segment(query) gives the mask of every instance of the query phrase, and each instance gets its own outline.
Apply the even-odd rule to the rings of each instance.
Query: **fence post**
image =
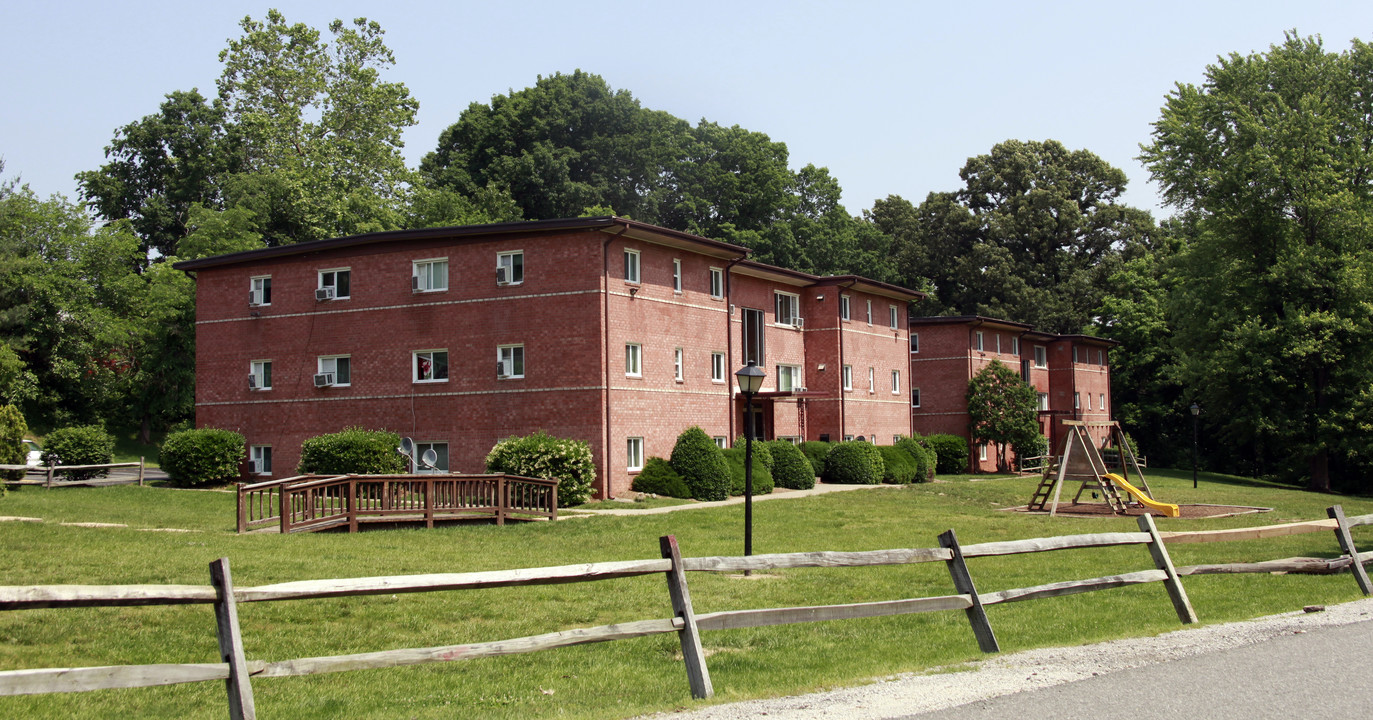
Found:
[[[693,699],[704,699],[713,697],[713,688],[706,663],[679,549],[674,535],[660,536],[660,547],[663,558],[671,560],[672,566],[666,577],[674,613],[685,622],[678,634]]]
[[[53,481],[54,471],[53,467],[50,463],[46,469],[46,476],[45,489],[50,489],[52,485]]]
[[[1341,505],[1336,505],[1327,509],[1328,516],[1337,522],[1335,533],[1342,552],[1353,560],[1351,569],[1362,592],[1367,596],[1373,594],[1373,586],[1367,573],[1359,559],[1359,554],[1350,534],[1350,530]]]
[[[243,483],[236,483],[237,493],[236,509],[237,513],[237,532],[241,534],[247,531],[247,507],[245,506],[244,487]]]
[[[992,629],[969,572],[954,530],[950,529],[939,536],[940,546],[952,551],[952,558],[946,562],[953,583],[958,593],[969,595],[972,605],[965,611],[980,648],[983,652],[990,653],[1000,652],[999,644]]]
[[[231,720],[256,720],[255,705],[244,655],[228,558],[224,557],[210,563],[211,582],[216,592],[215,610],[218,640],[222,659],[229,665],[229,677],[226,682]]]
[[[138,479],[138,484],[141,488],[144,484],[144,480],[145,458],[142,456],[140,456],[139,464]]]
[[[1138,517],[1138,524],[1141,530],[1150,535],[1149,550],[1157,568],[1164,571],[1167,577],[1164,582],[1180,621],[1184,624],[1196,623],[1198,619],[1177,573],[1154,523],[1152,515],[1146,513]]]

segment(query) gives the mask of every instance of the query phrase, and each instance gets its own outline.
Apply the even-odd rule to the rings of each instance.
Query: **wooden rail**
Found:
[[[1348,529],[1373,523],[1373,515],[1345,518],[1339,505],[1329,509],[1330,519],[1255,528],[1184,533],[1159,533],[1149,515],[1138,517],[1140,532],[1088,534],[961,545],[952,529],[939,537],[939,547],[850,552],[831,551],[731,557],[682,558],[674,537],[660,538],[661,558],[494,571],[298,581],[242,588],[234,587],[226,558],[211,563],[211,585],[43,586],[0,587],[0,610],[65,607],[214,604],[221,662],[0,671],[0,696],[138,687],[226,680],[231,718],[256,718],[250,678],[297,676],[484,658],[674,632],[678,634],[692,697],[707,698],[714,694],[698,634],[707,631],[957,610],[965,612],[980,648],[987,653],[1000,650],[984,608],[1000,604],[1062,596],[1139,584],[1162,582],[1182,623],[1197,621],[1179,577],[1187,575],[1284,570],[1354,571],[1363,594],[1371,594],[1362,565],[1373,561],[1373,552],[1356,553]],[[498,641],[263,662],[245,658],[237,614],[237,603],[558,584],[636,577],[662,573],[666,579],[674,616],[559,631]],[[955,593],[948,595],[832,605],[732,610],[696,615],[685,573],[900,565],[944,561]],[[1145,545],[1156,569],[981,593],[975,588],[966,559],[1117,546]],[[1266,538],[1333,529],[1344,556],[1333,560],[1301,558],[1262,562],[1174,568],[1165,546],[1167,542],[1211,542]],[[312,498],[318,508],[333,507],[318,495],[322,488],[346,486],[354,502],[358,498],[355,482],[379,479],[347,476],[336,478],[296,478],[255,484],[244,489],[278,488],[282,498]],[[413,486],[381,486],[389,492],[417,493]],[[378,480],[402,484],[413,478],[397,476]]]
[[[42,484],[46,488],[54,487],[54,475],[63,471],[80,470],[109,469],[127,467],[138,467],[137,484],[143,486],[145,479],[145,458],[141,457],[138,462],[113,463],[80,465],[53,465],[37,466],[0,464],[0,471],[23,471],[27,473],[43,474],[46,479],[39,481],[31,481],[21,480],[4,482],[11,485],[33,485]],[[74,485],[83,481],[74,481]]]
[[[274,527],[282,533],[304,532],[343,527],[354,533],[363,522],[423,522],[430,528],[437,521],[490,517],[500,526],[508,519],[557,519],[557,481],[500,474],[422,474],[414,475],[351,475],[329,476],[307,475],[238,486],[237,527],[239,533]]]

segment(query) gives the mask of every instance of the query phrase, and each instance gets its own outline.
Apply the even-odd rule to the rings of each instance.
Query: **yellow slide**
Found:
[[[1146,508],[1162,512],[1167,517],[1180,517],[1180,510],[1178,505],[1154,501],[1119,475],[1115,473],[1110,473],[1103,476],[1125,490]]]

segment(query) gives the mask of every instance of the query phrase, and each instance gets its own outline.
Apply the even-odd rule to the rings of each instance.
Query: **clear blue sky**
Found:
[[[1071,148],[1089,149],[1129,174],[1128,203],[1158,211],[1157,197],[1136,157],[1168,92],[1176,82],[1196,83],[1218,55],[1266,50],[1292,28],[1304,35],[1320,34],[1330,50],[1344,50],[1352,38],[1373,39],[1373,3],[1324,1],[1169,2],[799,2],[699,0],[691,3],[524,0],[520,2],[295,1],[137,2],[74,0],[45,3],[8,2],[0,15],[6,69],[0,78],[0,152],[7,177],[18,175],[38,193],[75,196],[74,173],[99,166],[115,128],[156,111],[165,93],[196,87],[211,96],[220,70],[218,56],[246,14],[260,19],[274,6],[289,20],[324,29],[334,17],[378,20],[398,61],[387,79],[404,82],[421,104],[417,125],[406,133],[406,156],[414,166],[469,104],[532,85],[538,76],[582,68],[633,94],[643,105],[690,120],[737,124],[788,144],[792,166],[827,166],[844,188],[844,204],[854,215],[891,193],[919,202],[931,191],[957,189],[963,162],[1005,139],[1057,139]]]

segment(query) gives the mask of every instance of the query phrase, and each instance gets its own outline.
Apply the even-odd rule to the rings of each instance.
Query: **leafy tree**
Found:
[[[1006,471],[1010,468],[1006,455],[1007,445],[1028,447],[1039,434],[1037,418],[1037,392],[1015,372],[999,361],[994,360],[970,378],[966,395],[971,437],[975,443],[991,443],[995,445],[998,471]]]
[[[965,185],[959,191],[931,193],[918,208],[896,195],[877,202],[868,217],[894,240],[898,255],[898,268],[906,286],[931,288],[934,301],[920,310],[934,314],[945,312],[987,315],[1025,322],[1050,332],[1078,333],[1089,325],[1124,248],[1148,238],[1155,230],[1150,214],[1118,203],[1127,183],[1124,173],[1087,150],[1071,151],[1053,139],[1041,142],[1010,140],[995,145],[989,154],[970,158],[960,173]]]
[[[0,405],[0,464],[13,465],[25,465],[27,461],[27,449],[23,442],[28,429],[24,417],[14,405]],[[16,471],[0,471],[0,480],[23,480],[24,470]],[[0,482],[0,497],[6,493],[4,483]]]
[[[1169,94],[1142,158],[1170,204],[1196,216],[1196,232],[1176,262],[1172,309],[1183,383],[1217,423],[1221,440],[1256,459],[1258,469],[1294,478],[1305,476],[1310,489],[1328,490],[1333,468],[1347,471],[1367,488],[1366,460],[1373,455],[1373,430],[1365,419],[1373,405],[1373,377],[1365,360],[1373,346],[1373,237],[1368,232],[1373,202],[1373,47],[1356,39],[1345,53],[1326,52],[1319,39],[1291,34],[1264,54],[1233,54],[1208,67],[1202,85],[1181,84]]]

